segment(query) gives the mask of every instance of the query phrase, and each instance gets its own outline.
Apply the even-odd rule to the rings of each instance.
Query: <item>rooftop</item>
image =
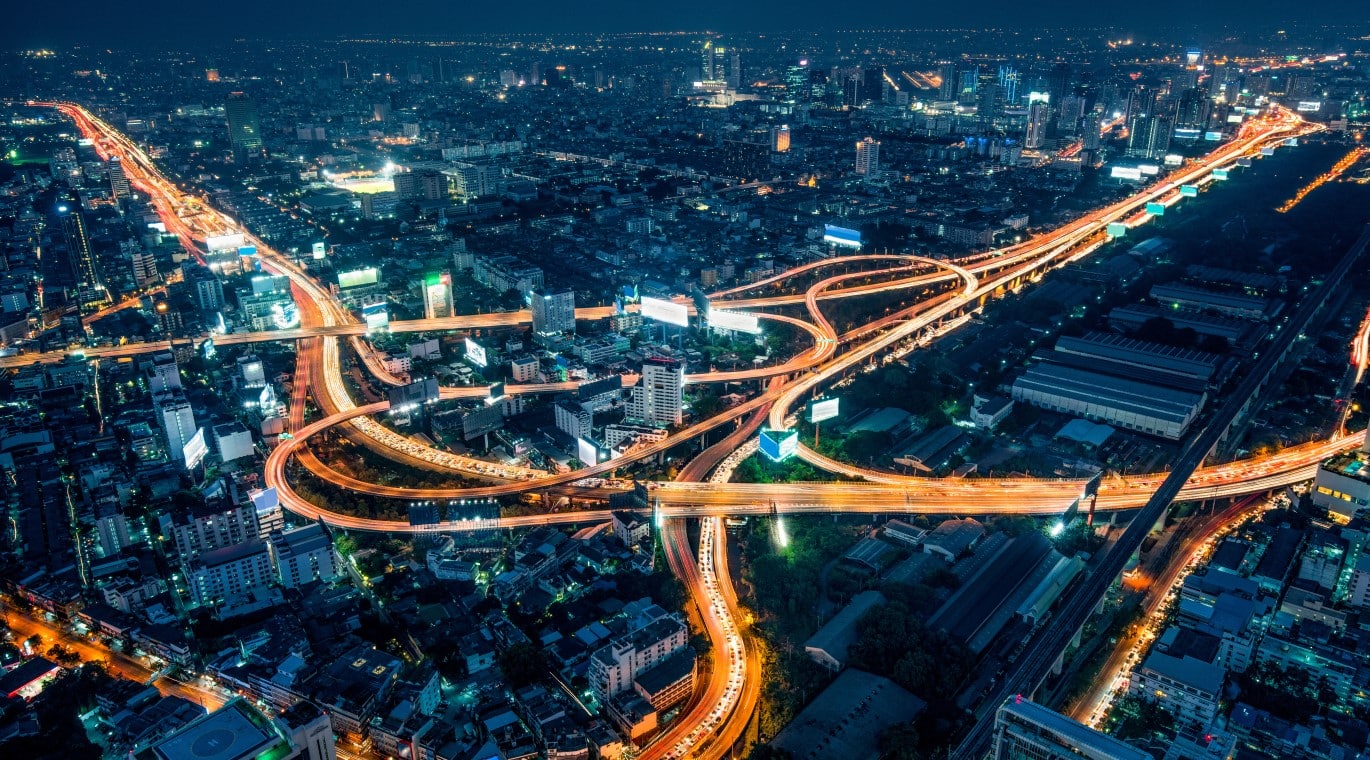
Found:
[[[242,699],[234,699],[220,709],[189,724],[174,733],[135,752],[135,760],[247,760],[252,757],[261,760],[273,760],[288,756],[292,750],[289,741],[276,732],[270,721]]]
[[[868,760],[879,756],[878,735],[890,726],[911,721],[926,707],[923,701],[886,678],[855,669],[847,669],[776,736],[772,744],[790,752],[796,760],[808,760],[812,758],[841,758],[845,760]]]

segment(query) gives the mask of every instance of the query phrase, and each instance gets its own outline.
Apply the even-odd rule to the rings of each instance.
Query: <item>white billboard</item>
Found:
[[[465,338],[465,356],[468,361],[483,368],[488,367],[488,359],[484,347],[469,338]]]
[[[184,445],[182,453],[184,462],[187,469],[192,469],[199,465],[208,451],[204,436],[204,428],[202,427],[196,430],[196,434]]]
[[[1137,167],[1141,175],[1154,176],[1159,174],[1161,166],[1153,164],[1142,164]]]
[[[840,412],[840,398],[825,398],[815,400],[810,403],[808,411],[809,415],[809,422],[816,423],[838,417]]]
[[[599,453],[598,448],[594,443],[589,441],[584,438],[577,438],[578,458],[587,466],[591,466],[598,463]]]
[[[206,237],[205,241],[207,247],[210,252],[227,251],[237,252],[239,248],[245,247],[245,236],[241,233],[231,233],[226,235],[210,236]]]
[[[1114,166],[1111,171],[1111,177],[1117,179],[1131,180],[1136,181],[1141,179],[1142,174],[1140,169],[1136,167]]]
[[[709,325],[714,328],[734,330],[751,334],[760,334],[762,330],[757,315],[740,312],[717,309],[711,309],[708,318]]]
[[[1323,105],[1321,101],[1300,101],[1297,105],[1297,112],[1312,113],[1321,111]]]
[[[657,321],[682,327],[688,327],[688,309],[686,305],[662,299],[647,297],[641,297],[641,314],[644,319],[652,319]]]
[[[1164,164],[1168,167],[1181,166],[1184,161],[1184,156],[1177,154],[1168,154],[1164,156]]]
[[[327,250],[325,242],[316,242],[312,244],[312,257],[317,260],[325,258]]]

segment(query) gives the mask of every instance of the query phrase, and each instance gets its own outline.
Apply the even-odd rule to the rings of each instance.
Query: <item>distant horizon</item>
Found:
[[[442,0],[412,0],[378,13],[375,4],[358,0],[298,0],[290,5],[251,0],[203,8],[162,0],[126,5],[77,0],[63,4],[25,3],[13,7],[0,36],[0,46],[10,50],[90,44],[124,47],[174,42],[168,46],[280,40],[324,40],[397,38],[447,40],[486,36],[689,34],[831,34],[999,31],[1131,30],[1150,34],[1172,30],[1205,34],[1273,31],[1287,25],[1309,34],[1314,27],[1347,28],[1370,23],[1370,4],[1349,0],[1307,3],[1294,7],[1269,0],[1215,0],[1205,3],[1160,0],[1141,6],[1120,6],[1105,15],[1095,3],[1073,0],[1034,6],[1003,0],[987,0],[974,7],[974,16],[951,5],[916,9],[904,3],[870,4],[833,10],[833,6],[813,0],[763,0],[741,4],[704,0],[690,5],[646,6],[624,0],[594,0],[573,6],[548,0],[523,0],[516,15],[508,13],[505,6],[458,6]],[[1235,19],[1258,19],[1248,26]]]

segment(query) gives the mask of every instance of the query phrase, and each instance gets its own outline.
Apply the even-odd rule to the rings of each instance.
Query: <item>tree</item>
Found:
[[[542,649],[529,642],[523,642],[510,647],[498,655],[497,662],[507,683],[512,687],[517,689],[542,680],[546,677],[548,669],[545,655]]]
[[[888,728],[880,734],[878,743],[881,760],[922,760],[923,754],[918,751],[920,736],[915,726],[911,723],[898,723]]]

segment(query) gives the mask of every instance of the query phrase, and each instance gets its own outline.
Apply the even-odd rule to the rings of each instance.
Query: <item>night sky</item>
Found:
[[[456,37],[476,33],[615,32],[707,29],[722,32],[885,28],[975,28],[1013,26],[1028,29],[1067,26],[1115,26],[1123,29],[1154,30],[1170,26],[1261,28],[1299,23],[1341,23],[1370,21],[1370,3],[1365,0],[1309,0],[1302,2],[1263,0],[978,0],[837,3],[832,0],[593,0],[585,3],[568,0],[286,0],[50,0],[19,0],[7,4],[0,26],[0,42],[8,47],[88,42],[119,46],[119,41],[143,43],[160,40],[191,46],[198,35],[214,43],[237,37],[257,38],[326,37],[341,35],[424,34]]]

